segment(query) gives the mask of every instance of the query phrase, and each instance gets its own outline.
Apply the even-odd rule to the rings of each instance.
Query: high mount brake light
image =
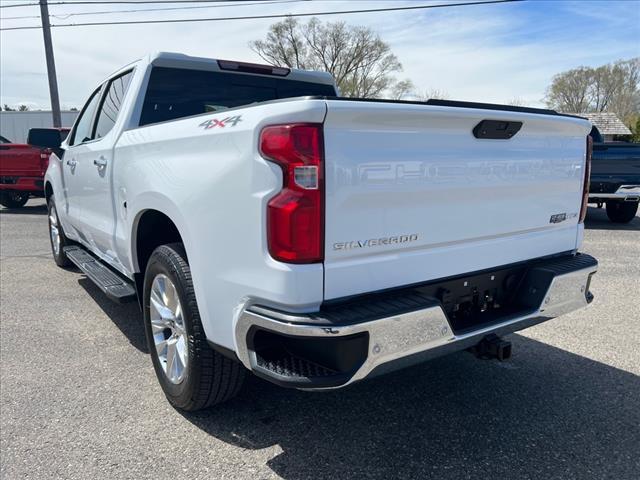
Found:
[[[584,178],[583,184],[582,199],[582,204],[580,212],[579,223],[583,223],[586,217],[588,200],[590,185],[590,177],[592,157],[593,147],[593,140],[591,136],[587,136],[586,155]]]
[[[242,62],[238,62],[225,60],[217,60],[218,65],[221,70],[233,71],[266,75],[282,76],[283,77],[288,75],[292,71],[288,68]]]
[[[267,203],[267,235],[269,251],[274,259],[289,263],[315,263],[324,261],[324,237],[323,212],[324,208],[323,137],[321,124],[289,124],[264,127],[261,133],[259,146],[261,155],[268,160],[277,163],[283,170],[283,189]]]

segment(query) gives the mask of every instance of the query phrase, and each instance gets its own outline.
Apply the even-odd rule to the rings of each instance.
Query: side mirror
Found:
[[[60,130],[52,128],[33,128],[29,130],[27,141],[28,144],[42,148],[48,148],[54,150],[60,148],[61,142],[61,135]]]

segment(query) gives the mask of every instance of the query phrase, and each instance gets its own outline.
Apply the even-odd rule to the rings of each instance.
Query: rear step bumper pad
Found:
[[[430,306],[409,312],[357,323],[336,324],[326,325],[310,322],[317,314],[305,315],[285,314],[262,307],[250,306],[244,309],[237,321],[235,333],[238,357],[245,366],[264,378],[280,385],[304,389],[322,389],[343,387],[364,378],[399,369],[429,359],[474,346],[488,335],[493,334],[500,336],[517,331],[585,307],[592,301],[593,297],[589,291],[590,278],[597,271],[597,260],[587,255],[579,254],[568,258],[551,260],[547,263],[533,267],[525,285],[530,291],[535,306],[524,314],[507,317],[496,323],[466,332],[454,333],[444,311],[436,300]],[[332,338],[363,334],[368,335],[368,349],[366,357],[354,371],[345,376],[344,372],[333,377],[311,378],[303,375],[269,370],[251,347],[251,334],[257,330],[263,330],[287,337],[302,338]]]
[[[73,263],[109,297],[110,299],[119,303],[125,303],[136,299],[136,292],[132,283],[128,281],[113,271],[103,263],[89,253],[84,248],[77,246],[64,247],[64,252],[68,259]]]

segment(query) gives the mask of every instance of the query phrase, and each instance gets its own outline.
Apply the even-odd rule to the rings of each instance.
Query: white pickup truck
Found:
[[[65,143],[62,158],[52,157],[45,179],[52,252],[57,265],[75,264],[114,301],[140,300],[153,366],[167,398],[177,409],[196,410],[224,401],[238,392],[246,369],[279,385],[304,389],[334,388],[457,350],[472,349],[479,355],[504,359],[510,355],[510,344],[500,337],[588,305],[593,298],[588,287],[598,265],[594,257],[579,253],[588,191],[588,134],[592,126],[586,120],[545,110],[448,101],[406,102],[339,98],[331,75],[159,52],[120,69],[94,89]]]

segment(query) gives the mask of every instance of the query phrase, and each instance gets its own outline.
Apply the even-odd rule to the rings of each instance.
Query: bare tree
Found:
[[[562,111],[579,113],[594,112],[614,112],[624,121],[628,123],[640,110],[640,57],[625,61],[620,61],[595,68],[587,67],[581,67],[564,72],[555,76],[547,91],[545,99],[548,106]]]
[[[18,111],[22,111],[21,112],[25,111],[29,111],[30,110],[28,106],[23,104],[22,104],[18,106]]]
[[[620,84],[618,89],[615,94],[610,99],[607,106],[607,111],[615,112],[627,125],[633,125],[634,121],[640,114],[640,58],[636,58],[623,62],[616,63],[620,70]]]
[[[579,113],[586,112],[590,109],[589,93],[592,81],[591,69],[587,67],[580,67],[559,74],[553,77],[552,83],[547,90],[545,99],[548,106],[562,111]]]
[[[511,106],[516,106],[521,107],[526,106],[526,104],[524,100],[522,98],[518,97],[514,97],[514,98],[510,100],[507,104]]]
[[[395,100],[402,100],[404,97],[412,95],[415,87],[412,81],[407,79],[400,81],[396,82],[390,90],[389,98]]]
[[[392,74],[402,70],[402,65],[386,43],[370,28],[348,25],[343,22],[323,23],[314,17],[304,25],[296,19],[289,17],[271,26],[265,40],[252,41],[249,45],[261,58],[270,64],[312,70],[323,70],[332,74],[343,96],[352,97],[380,97],[397,83]]]
[[[432,88],[430,89],[426,89],[421,93],[417,95],[418,99],[421,101],[427,101],[430,99],[438,99],[445,100],[450,98],[449,94],[445,90],[441,90],[436,88]]]

